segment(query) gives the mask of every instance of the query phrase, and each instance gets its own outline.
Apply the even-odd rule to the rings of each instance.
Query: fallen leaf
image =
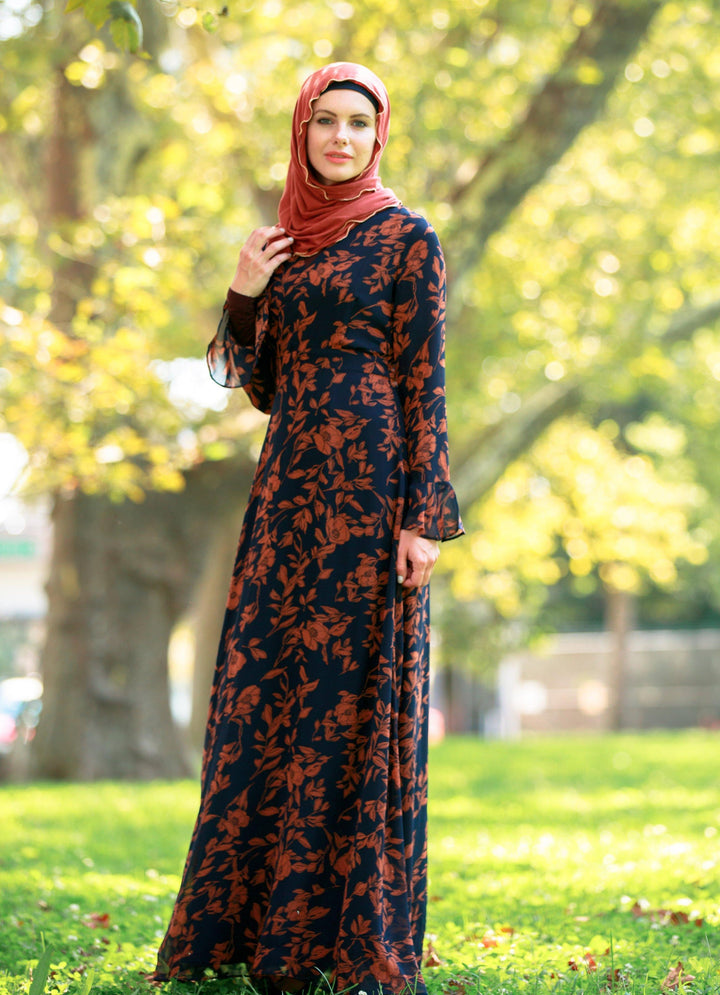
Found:
[[[101,913],[92,913],[85,921],[85,925],[92,929],[103,928],[109,928],[110,924],[110,915],[107,913],[99,914]]]
[[[694,976],[684,972],[683,964],[679,961],[676,967],[671,969],[665,978],[661,983],[661,989],[664,991],[670,991],[677,990],[680,985],[688,984],[695,980]]]
[[[608,987],[612,990],[616,984],[623,983],[621,984],[626,985],[628,980],[628,975],[624,974],[621,968],[616,968],[612,971],[607,972],[606,978]]]
[[[443,962],[437,953],[431,941],[430,940],[427,944],[424,963],[424,966],[429,967],[436,967],[441,966]]]
[[[635,902],[630,911],[636,918],[645,917],[662,925],[685,925],[691,923],[699,928],[704,925],[704,919],[701,917],[697,917],[691,920],[689,914],[681,910],[676,910],[664,908],[652,909],[646,904]]]
[[[582,963],[578,963],[574,958],[570,958],[568,965],[572,971],[580,971],[582,967],[589,973],[594,973],[597,969],[597,963],[591,953],[585,953],[582,959]]]

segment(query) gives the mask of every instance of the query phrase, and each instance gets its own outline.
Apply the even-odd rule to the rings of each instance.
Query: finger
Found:
[[[269,259],[266,268],[271,274],[284,262],[292,258],[292,253],[286,252],[274,256]]]
[[[252,232],[252,236],[264,243],[284,233],[285,229],[278,224],[270,226],[262,226],[256,229]]]
[[[406,561],[407,563],[407,568],[403,585],[405,588],[410,588],[418,586],[419,568],[415,560],[408,557]]]
[[[417,585],[419,588],[429,584],[434,566],[435,560],[431,558],[427,558],[424,562],[420,570],[418,571],[419,575]]]
[[[247,245],[254,248],[261,247],[267,243],[272,237],[276,230],[275,226],[264,226],[255,229],[251,232],[246,241]]]
[[[260,250],[265,251],[268,247],[273,245],[281,236],[285,234],[285,229],[278,225],[258,229],[252,234],[257,236],[257,240],[261,242]]]
[[[401,541],[398,545],[398,550],[396,563],[397,579],[397,583],[400,585],[405,585],[409,566],[407,558],[407,551],[403,542]]]
[[[263,247],[262,251],[268,258],[273,259],[278,253],[285,253],[289,256],[292,253],[286,253],[287,249],[293,244],[294,240],[291,236],[286,237],[286,238],[269,242]]]

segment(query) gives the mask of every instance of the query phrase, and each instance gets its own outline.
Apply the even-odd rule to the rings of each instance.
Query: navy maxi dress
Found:
[[[396,584],[395,551],[401,527],[441,541],[463,532],[449,479],[444,388],[444,265],[436,234],[424,219],[400,206],[386,209],[355,226],[345,238],[309,258],[294,258],[281,266],[259,301],[254,345],[239,342],[227,309],[207,355],[212,377],[227,386],[242,386],[270,420],[244,520],[219,651],[204,753],[201,805],[175,909],[159,954],[155,979],[199,977],[204,969],[244,964],[253,976],[316,984],[325,975],[338,991],[379,992],[423,991],[421,961],[425,914],[429,611],[428,588],[405,590]]]

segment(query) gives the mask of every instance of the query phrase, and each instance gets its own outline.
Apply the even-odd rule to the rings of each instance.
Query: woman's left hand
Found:
[[[433,568],[439,556],[439,541],[428,539],[408,530],[401,530],[398,546],[396,567],[398,584],[406,588],[421,587],[429,583]]]

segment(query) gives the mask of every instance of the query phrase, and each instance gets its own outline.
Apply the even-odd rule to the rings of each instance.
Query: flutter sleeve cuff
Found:
[[[275,393],[275,367],[273,351],[266,335],[256,332],[256,325],[262,324],[260,312],[252,317],[252,334],[239,335],[237,327],[232,318],[232,313],[226,302],[216,333],[207,350],[207,362],[211,378],[222,386],[232,388],[243,387],[254,406],[267,414],[271,409]],[[240,305],[249,309],[249,304]],[[255,301],[252,297],[244,301]]]
[[[458,537],[464,533],[455,492],[451,484],[445,481],[440,481],[433,483],[423,483],[419,480],[413,481],[411,477],[407,503],[402,525],[403,528],[433,540],[444,541]]]

